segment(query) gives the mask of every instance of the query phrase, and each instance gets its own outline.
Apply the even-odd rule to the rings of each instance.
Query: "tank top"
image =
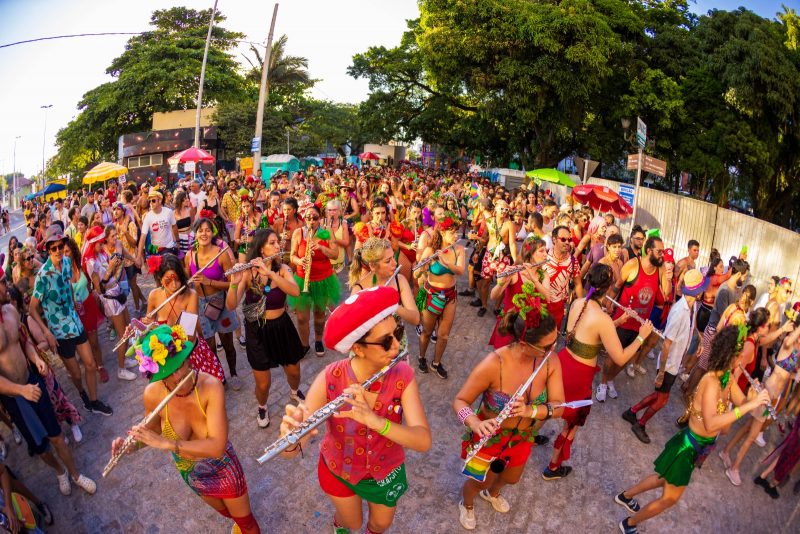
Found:
[[[323,280],[334,274],[330,259],[318,248],[312,253],[311,264],[310,281],[313,282]],[[301,258],[305,258],[306,248],[307,244],[304,229],[302,233],[303,237],[298,245],[297,256]],[[304,262],[297,267],[296,275],[301,278],[305,278]],[[328,240],[321,240],[317,242],[323,246],[328,247],[329,245]]]
[[[664,302],[659,285],[659,271],[656,267],[652,274],[647,274],[642,267],[641,261],[637,256],[638,269],[634,279],[625,281],[622,291],[617,300],[621,304],[634,310],[644,319],[649,318],[653,308],[657,301]],[[622,329],[638,331],[640,324],[635,319],[629,318],[621,325]],[[617,308],[614,315],[614,319],[619,318],[624,312]]]
[[[225,280],[224,272],[218,258],[202,273],[205,277],[211,280],[221,281]],[[201,268],[196,265],[198,258],[198,254],[197,251],[190,255],[190,274],[193,275]]]
[[[191,225],[191,219],[190,215],[185,217],[176,219],[176,226],[179,231],[181,230],[188,229]]]

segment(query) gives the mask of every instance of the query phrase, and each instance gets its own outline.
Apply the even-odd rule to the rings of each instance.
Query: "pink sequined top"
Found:
[[[351,419],[333,416],[327,420],[327,431],[320,447],[320,452],[326,464],[333,474],[354,485],[366,478],[382,480],[394,469],[404,462],[404,449],[375,431]],[[380,389],[374,407],[374,412],[379,416],[388,418],[392,423],[400,424],[402,420],[401,398],[405,389],[414,378],[414,371],[406,362],[400,362],[385,375],[382,380],[372,386],[371,391],[375,392],[380,384]],[[327,400],[333,400],[348,386],[357,382],[348,358],[328,365],[325,370]]]

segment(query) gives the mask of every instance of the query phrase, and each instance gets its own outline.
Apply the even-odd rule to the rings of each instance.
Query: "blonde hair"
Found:
[[[355,285],[359,285],[366,273],[365,272],[369,264],[380,261],[387,249],[391,249],[391,244],[388,240],[375,237],[370,237],[364,242],[363,246],[355,251],[353,260],[350,267],[348,278],[348,286],[352,289]]]

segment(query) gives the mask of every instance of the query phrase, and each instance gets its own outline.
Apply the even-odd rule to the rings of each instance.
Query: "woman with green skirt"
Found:
[[[313,311],[315,338],[315,353],[320,357],[325,354],[325,348],[321,340],[325,323],[326,311],[339,303],[341,288],[330,261],[338,258],[338,245],[332,240],[330,231],[320,227],[320,207],[309,203],[299,207],[299,211],[306,224],[293,232],[291,244],[291,262],[296,268],[295,279],[300,289],[300,295],[296,297],[288,296],[289,306],[295,311],[298,322],[298,331],[305,350],[310,346],[310,318]]]
[[[678,502],[689,482],[694,468],[700,466],[710,451],[718,435],[743,415],[755,409],[762,409],[769,401],[769,392],[763,391],[755,396],[754,390],[747,400],[735,381],[731,379],[732,368],[735,364],[740,345],[746,337],[746,329],[742,328],[743,336],[737,326],[727,326],[717,332],[711,343],[711,352],[708,370],[699,383],[687,406],[688,426],[681,430],[667,442],[664,449],[654,462],[654,472],[634,486],[615,496],[615,502],[633,514],[619,523],[619,529],[624,534],[636,534],[640,523],[661,513]],[[641,508],[635,498],[638,494],[662,487],[662,496]],[[730,401],[735,407],[729,411]]]

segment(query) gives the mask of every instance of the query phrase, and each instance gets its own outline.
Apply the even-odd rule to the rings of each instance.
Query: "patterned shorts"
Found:
[[[482,263],[481,276],[485,279],[491,279],[495,277],[498,272],[502,272],[505,268],[512,265],[512,260],[509,254],[504,254],[498,258],[494,258],[492,253],[490,250],[486,250]]]

